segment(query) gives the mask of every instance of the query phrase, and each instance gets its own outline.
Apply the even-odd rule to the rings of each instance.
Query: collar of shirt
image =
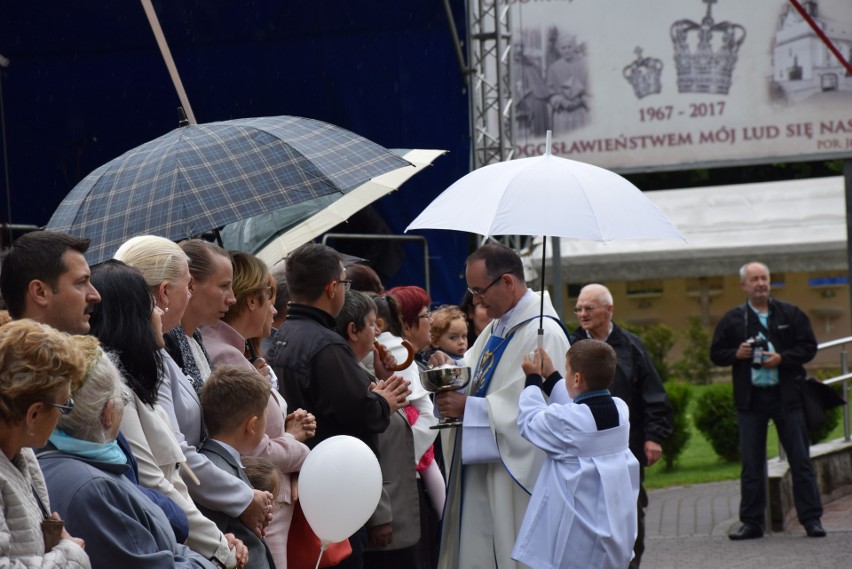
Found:
[[[240,468],[244,468],[241,462],[240,458],[240,454],[235,448],[224,442],[220,440],[210,437],[214,441],[228,451],[234,459]]]
[[[748,305],[756,314],[761,315],[768,315],[769,313],[769,308],[768,305],[765,311],[761,311],[755,307],[754,307],[750,301],[748,301]]]
[[[581,393],[572,401],[575,403],[579,403],[587,399],[602,396],[609,396],[610,394],[609,389],[602,389],[600,390],[592,390]]]
[[[518,322],[512,320],[514,315],[524,313],[524,307],[527,303],[539,301],[535,294],[528,288],[524,295],[519,299],[517,303],[494,323],[493,334],[502,337]]]
[[[608,339],[611,334],[613,330],[613,324],[611,321],[609,324],[609,329],[606,336],[602,341],[604,341],[604,342]],[[584,330],[585,334],[588,339],[597,339],[590,334],[588,330]]]

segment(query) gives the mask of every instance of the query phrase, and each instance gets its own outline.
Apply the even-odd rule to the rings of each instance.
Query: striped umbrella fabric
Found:
[[[381,146],[351,132],[328,123],[302,117],[281,116],[232,120],[181,127],[129,151],[95,170],[72,189],[53,214],[46,228],[92,239],[87,258],[91,265],[109,259],[123,242],[136,235],[151,234],[176,240],[192,237],[240,220],[321,196],[340,192],[409,163]]]

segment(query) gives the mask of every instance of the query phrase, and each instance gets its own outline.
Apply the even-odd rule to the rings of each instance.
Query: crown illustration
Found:
[[[671,36],[674,46],[674,57],[676,68],[678,89],[680,93],[710,93],[727,95],[730,88],[732,72],[736,64],[738,51],[746,36],[746,30],[741,25],[725,21],[716,24],[711,14],[712,5],[718,0],[701,0],[707,4],[706,14],[700,24],[686,19],[675,21],[671,28]],[[690,43],[695,43],[694,37],[698,37],[694,50],[690,50]],[[714,52],[713,46],[714,39],[718,45]]]
[[[640,99],[648,95],[653,94],[660,93],[662,88],[661,83],[661,75],[663,64],[661,60],[654,58],[642,56],[643,49],[637,46],[634,52],[638,57],[623,69],[623,75],[632,86],[634,90],[636,97]]]

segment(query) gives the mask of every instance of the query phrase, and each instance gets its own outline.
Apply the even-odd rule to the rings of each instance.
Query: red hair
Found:
[[[424,307],[428,307],[431,303],[431,299],[424,289],[418,286],[399,286],[391,289],[387,292],[397,300],[401,310],[401,318],[404,324],[410,327],[415,327],[418,323],[420,310]]]

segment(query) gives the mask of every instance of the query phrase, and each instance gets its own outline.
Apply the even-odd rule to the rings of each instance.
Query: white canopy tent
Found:
[[[843,270],[847,268],[846,231],[846,209],[842,176],[811,179],[647,192],[647,196],[674,222],[687,239],[687,243],[670,240],[642,239],[602,243],[561,238],[561,274],[552,282],[576,284],[599,281],[713,276],[733,273],[748,260],[762,260],[776,272],[787,271]],[[541,238],[526,257],[529,280],[537,279],[536,268],[541,266]],[[551,253],[554,249],[548,245],[546,262],[548,281],[555,275]],[[571,223],[571,212],[565,212],[565,223]]]

